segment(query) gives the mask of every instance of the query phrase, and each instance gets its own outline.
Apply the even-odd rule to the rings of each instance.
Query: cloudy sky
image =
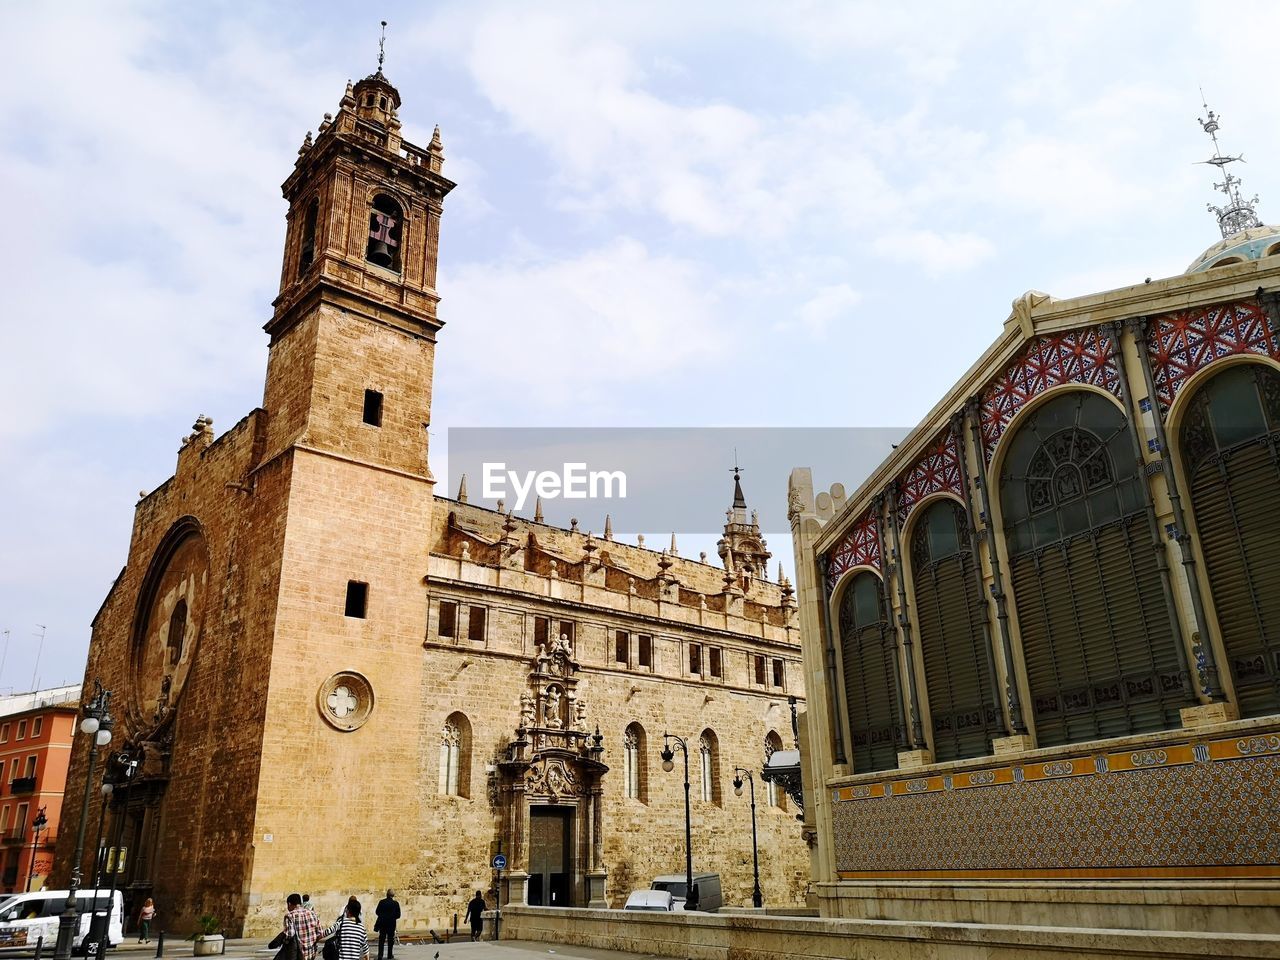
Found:
[[[433,466],[443,479],[445,431],[456,426],[910,426],[997,335],[1013,298],[1032,287],[1062,298],[1177,273],[1219,235],[1203,204],[1213,198],[1198,86],[1223,118],[1223,146],[1253,161],[1241,171],[1265,221],[1280,218],[1280,135],[1271,70],[1280,6],[1264,3],[752,3],[526,3],[312,4],[11,3],[0,9],[0,179],[5,215],[0,222],[0,630],[9,630],[0,690],[80,680],[90,621],[126,556],[134,502],[170,475],[180,439],[201,412],[225,430],[260,401],[270,303],[277,285],[285,208],[278,191],[305,133],[336,107],[345,82],[373,71],[379,18],[390,20],[386,73],[401,90],[406,137],[424,144],[438,122],[456,189],[447,201],[440,274],[443,318],[433,418]],[[768,529],[782,529],[784,469],[747,479]],[[829,474],[829,451],[812,452],[821,483],[862,478]],[[38,623],[48,631],[37,665]]]

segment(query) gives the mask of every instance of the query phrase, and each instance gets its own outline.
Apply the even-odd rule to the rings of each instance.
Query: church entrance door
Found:
[[[530,836],[528,904],[533,905],[572,906],[573,861],[571,856],[572,846],[572,808],[561,807],[535,806],[530,809]]]

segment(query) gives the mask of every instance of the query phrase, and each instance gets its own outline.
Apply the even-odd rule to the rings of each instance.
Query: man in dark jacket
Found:
[[[486,904],[480,890],[476,890],[474,898],[468,904],[464,921],[470,923],[471,931],[471,938],[473,942],[481,939],[483,923],[483,914],[486,909]]]
[[[376,905],[375,932],[379,933],[378,948],[378,960],[383,960],[384,943],[386,947],[387,960],[394,960],[394,950],[397,922],[401,915],[401,907],[395,899],[393,890],[387,889],[385,898]]]

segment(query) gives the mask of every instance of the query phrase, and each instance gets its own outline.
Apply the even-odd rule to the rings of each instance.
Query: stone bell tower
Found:
[[[727,510],[723,536],[718,542],[718,553],[725,565],[726,573],[731,572],[735,574],[742,590],[749,592],[752,578],[767,579],[767,563],[771,556],[760,530],[756,512],[752,511],[749,518],[746,503],[740,480],[740,468],[734,467],[734,498],[731,507]]]
[[[403,786],[420,780],[418,753],[404,747],[423,711],[422,642],[426,626],[425,590],[434,482],[427,462],[438,296],[435,288],[442,200],[455,185],[442,175],[443,150],[438,129],[425,149],[402,139],[399,93],[383,73],[381,55],[377,71],[345,89],[335,115],[326,114],[314,138],[308,132],[282,191],[289,204],[280,288],[266,331],[271,338],[263,406],[267,419],[255,479],[258,500],[269,505],[263,522],[283,536],[268,689],[251,890],[270,911],[294,888],[328,891],[337,875],[353,890],[374,890],[410,870],[413,852],[385,822],[416,823],[421,814],[417,792]],[[342,850],[351,836],[361,836],[361,857],[343,862]],[[272,777],[270,771],[296,771],[288,778]],[[334,778],[359,789],[337,789]]]

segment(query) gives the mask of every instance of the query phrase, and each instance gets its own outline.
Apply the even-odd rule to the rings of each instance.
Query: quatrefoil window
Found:
[[[349,670],[331,675],[321,686],[317,695],[317,705],[322,718],[336,729],[347,732],[357,729],[366,722],[373,709],[374,696],[371,684],[363,675]]]

